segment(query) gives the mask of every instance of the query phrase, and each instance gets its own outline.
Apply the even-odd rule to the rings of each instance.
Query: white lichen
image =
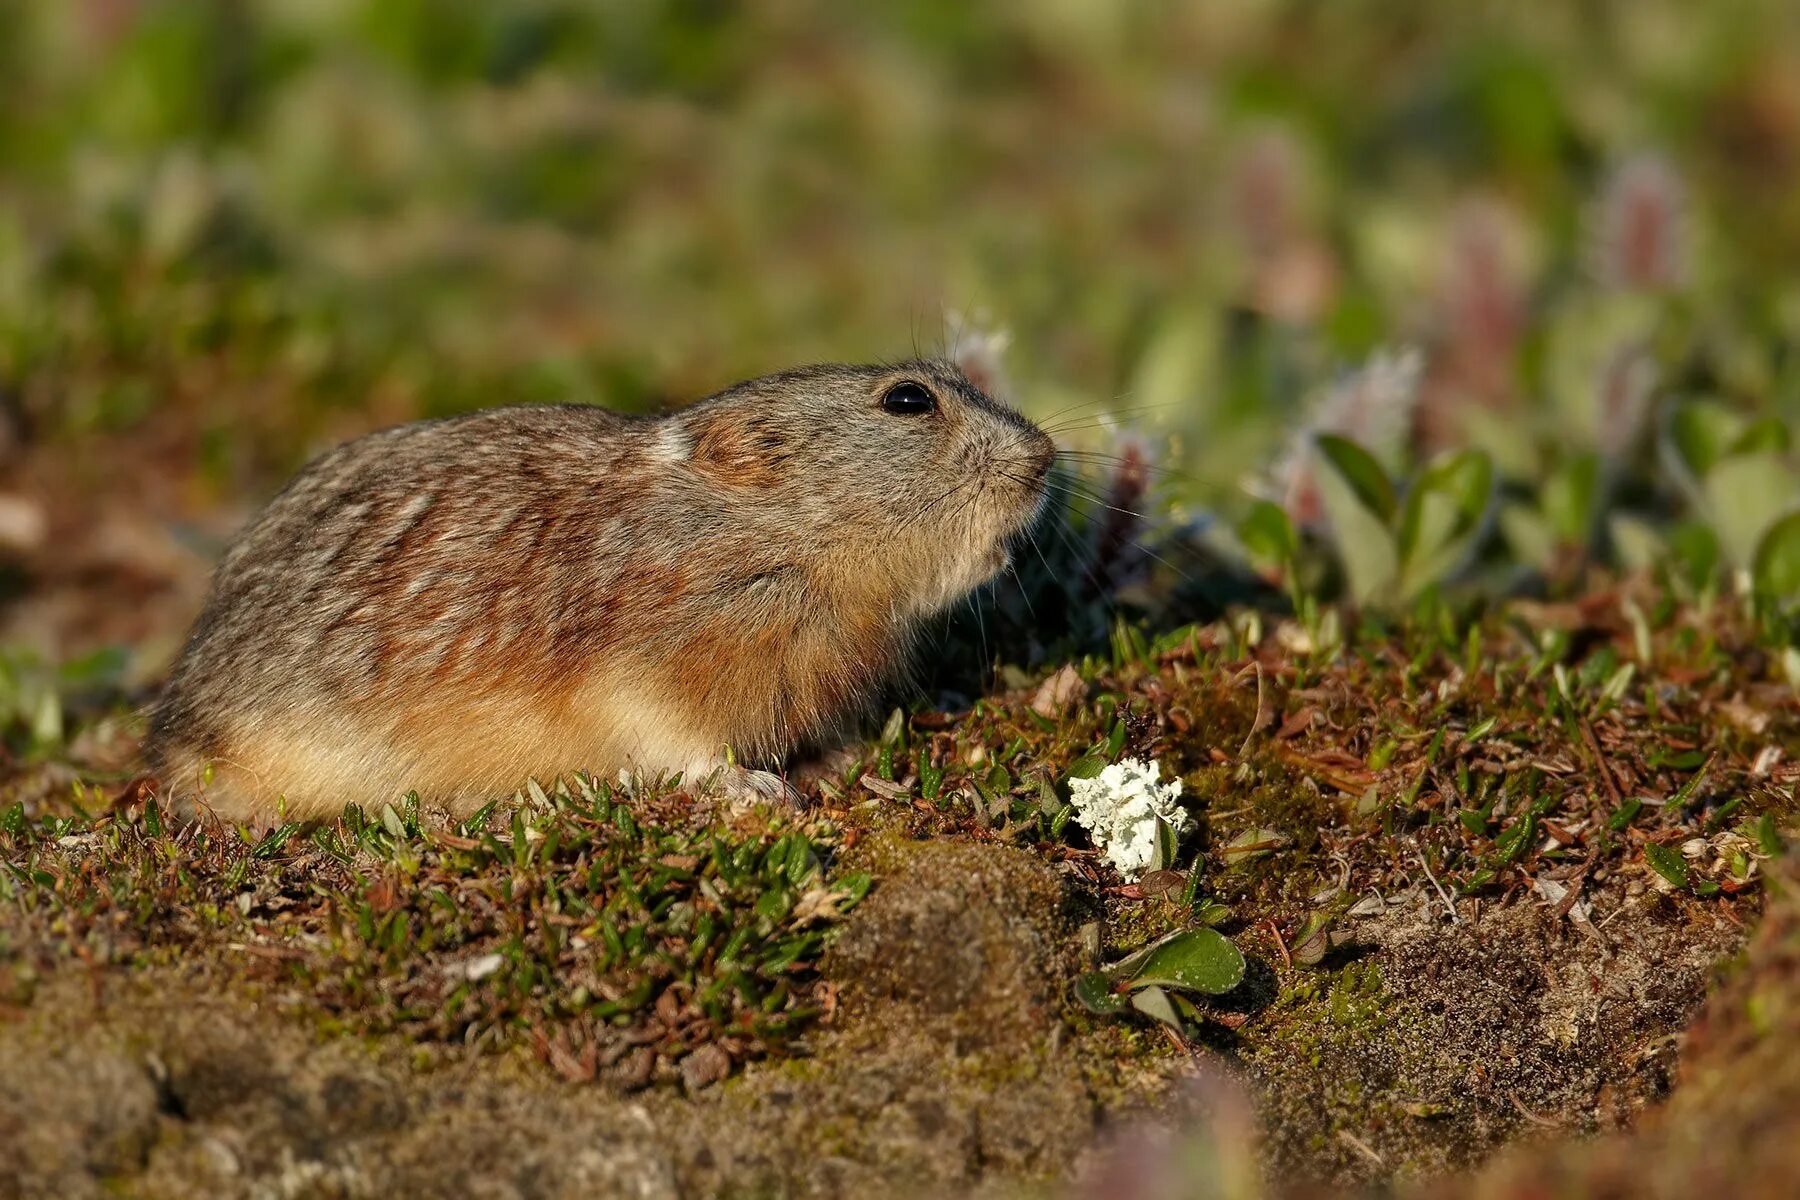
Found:
[[[1088,830],[1096,846],[1119,871],[1128,878],[1135,878],[1155,862],[1159,820],[1178,836],[1191,827],[1192,819],[1176,803],[1182,788],[1180,779],[1160,782],[1160,764],[1154,760],[1126,759],[1105,768],[1095,777],[1071,779],[1070,788],[1074,819]]]

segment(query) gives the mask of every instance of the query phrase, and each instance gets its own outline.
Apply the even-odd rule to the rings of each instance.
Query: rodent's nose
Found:
[[[1056,454],[1056,447],[1049,437],[1034,429],[1034,435],[1030,441],[1028,449],[1029,457],[1028,461],[1033,479],[1040,481],[1047,476]]]

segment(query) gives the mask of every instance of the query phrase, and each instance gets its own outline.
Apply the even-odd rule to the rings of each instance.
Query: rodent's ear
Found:
[[[738,411],[721,411],[699,415],[688,424],[692,439],[690,461],[694,469],[730,485],[754,488],[774,487],[787,477],[791,456],[783,433],[771,419]]]

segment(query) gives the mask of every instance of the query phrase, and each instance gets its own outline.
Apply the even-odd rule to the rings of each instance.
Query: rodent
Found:
[[[951,362],[924,359],[891,365],[818,365],[753,379],[663,416],[632,417],[584,405],[502,407],[375,432],[326,453],[301,471],[232,544],[151,719],[145,758],[177,805],[237,822],[334,817],[347,802],[378,805],[409,792],[458,816],[524,785],[581,771],[722,780],[729,789],[779,796],[785,785],[768,772],[797,750],[841,737],[905,663],[924,622],[995,575],[1042,503],[1055,445],[1023,415],[979,391]]]

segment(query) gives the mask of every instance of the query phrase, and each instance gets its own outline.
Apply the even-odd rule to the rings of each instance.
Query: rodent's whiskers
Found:
[[[1024,605],[1030,618],[1034,625],[1039,623],[1039,619],[1030,598],[1029,591],[1024,587],[1016,566],[1009,558],[1005,571],[1012,576],[1016,585],[1016,591]],[[1026,540],[1030,542],[1043,562],[1043,557],[1041,549],[1037,549],[1035,541],[1027,527]],[[1045,562],[1046,570],[1049,565]]]
[[[1078,477],[1064,476],[1062,477],[1047,477],[1043,483],[1046,488],[1056,487],[1061,489],[1062,493],[1119,514],[1143,521],[1147,519],[1145,514],[1139,511],[1110,503],[1091,491],[1079,486],[1076,481]]]
[[[967,498],[946,516],[946,522],[953,522],[979,499],[985,489],[984,481],[979,478],[975,478],[960,486],[966,486],[971,483],[975,486]]]
[[[1045,416],[1039,423],[1040,428],[1047,429],[1060,419],[1100,405],[1115,404],[1130,397],[1130,392],[1123,392],[1108,396],[1097,396],[1065,406]]]
[[[974,478],[966,478],[956,482],[944,491],[920,507],[915,515],[923,517],[938,505],[960,490],[976,482]]]
[[[1001,660],[997,645],[991,644],[987,638],[986,621],[986,603],[977,603],[976,608],[978,631],[981,637],[986,688],[991,690],[1001,687]],[[988,580],[977,589],[984,601],[992,602],[999,588],[999,575]]]
[[[1059,448],[1056,453],[1058,458],[1079,464],[1117,468],[1129,464],[1134,470],[1141,470],[1162,478],[1175,479],[1191,483],[1203,483],[1198,477],[1190,473],[1140,459],[1128,460],[1125,456],[1102,451]]]
[[[1080,543],[1068,525],[1062,520],[1037,523],[1055,534],[1061,547],[1075,570],[1079,572],[1087,596],[1097,601],[1105,608],[1109,621],[1117,618],[1119,610],[1109,594],[1107,586],[1098,569],[1093,548]],[[1049,563],[1037,539],[1035,528],[1027,531],[1049,578],[1069,597],[1077,594],[1070,582]]]
[[[1061,522],[1053,522],[1046,525],[1056,533],[1092,591],[1097,595],[1104,596],[1103,582],[1095,572],[1091,552],[1077,545],[1068,527]],[[1050,564],[1037,539],[1035,526],[1044,522],[1034,522],[1023,530],[1026,539],[1036,552],[1048,575],[1053,579],[1057,578],[1057,572]],[[1010,472],[1001,467],[996,473],[1022,486],[1028,487],[1040,482]],[[1065,496],[1075,494],[1066,489],[1058,493]],[[1048,489],[1050,481],[1046,479],[1041,482]],[[1109,611],[1113,607],[1108,600]]]
[[[1067,476],[1060,478],[1045,479],[1045,487],[1060,487],[1063,494],[1121,515],[1130,517],[1140,522],[1148,520],[1142,512],[1108,503],[1099,497],[1079,488]],[[1136,542],[1137,549],[1173,572],[1185,582],[1191,582],[1191,576],[1173,563],[1141,542]]]
[[[1067,419],[1051,418],[1039,427],[1050,437],[1085,429],[1115,426],[1124,419],[1168,410],[1180,406],[1166,402],[1108,410],[1097,413],[1069,413]]]

